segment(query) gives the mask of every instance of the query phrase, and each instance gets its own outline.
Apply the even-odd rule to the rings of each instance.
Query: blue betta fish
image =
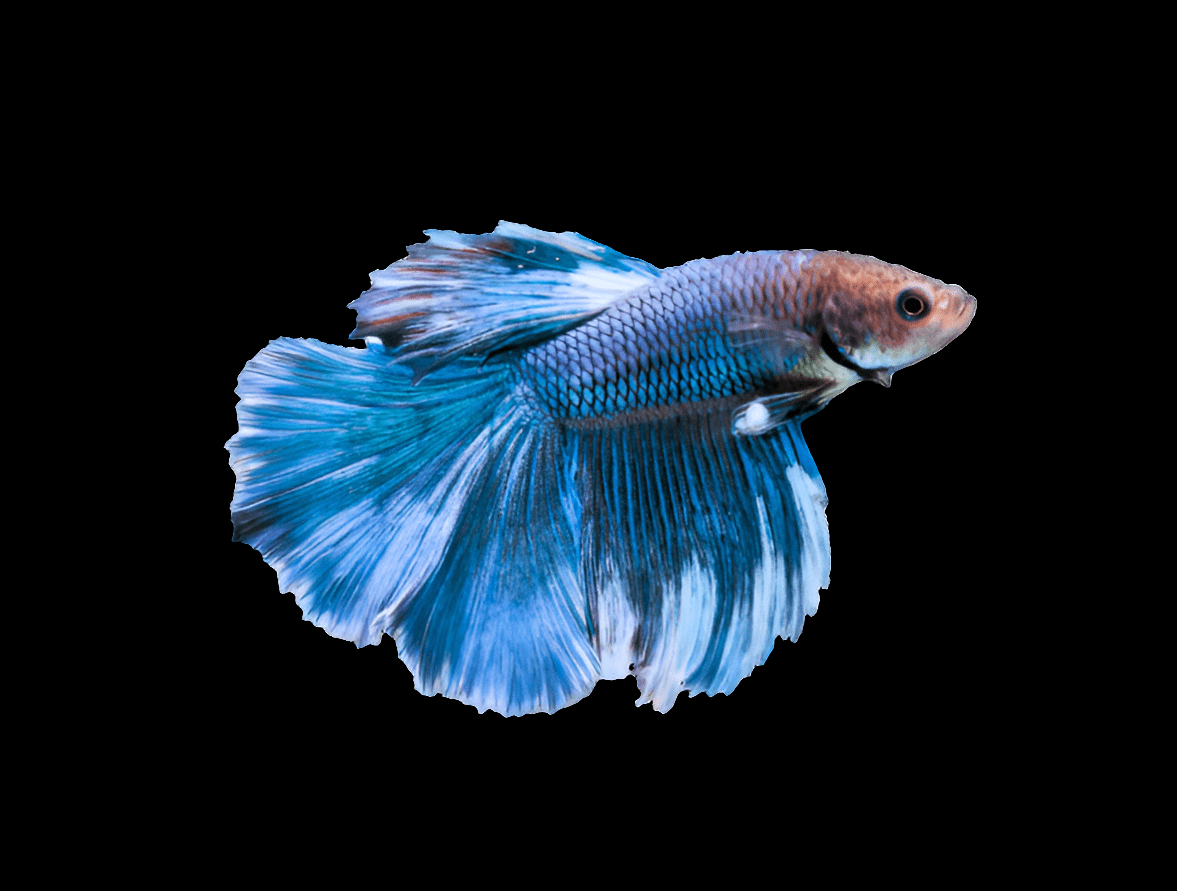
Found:
[[[868,257],[835,252],[763,251],[695,261],[662,271],[573,233],[551,233],[504,222],[488,235],[433,230],[400,261],[372,275],[372,287],[353,303],[362,349],[280,337],[247,363],[239,378],[238,431],[227,443],[237,481],[231,508],[236,539],[257,548],[314,625],[363,647],[391,634],[419,689],[508,715],[555,711],[588,696],[598,680],[635,676],[644,701],[669,711],[680,693],[729,693],[769,656],[777,637],[796,640],[830,578],[825,490],[799,424],[859,380],[889,384],[892,373],[937,352],[969,326],[977,302],[962,289]]]

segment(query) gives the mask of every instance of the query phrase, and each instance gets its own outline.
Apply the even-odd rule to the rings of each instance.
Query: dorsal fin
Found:
[[[659,277],[661,271],[643,261],[631,258],[573,232],[551,233],[504,221],[490,234],[474,235],[427,229],[428,242],[408,247],[409,256],[371,275],[372,287],[349,306],[358,312],[352,339],[374,339],[408,357],[424,357],[430,370],[461,356],[486,356],[540,343],[584,322],[632,290]]]

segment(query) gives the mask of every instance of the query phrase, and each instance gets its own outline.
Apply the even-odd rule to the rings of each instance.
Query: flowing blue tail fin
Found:
[[[305,617],[335,636],[363,645],[377,643],[386,629],[394,636],[421,692],[442,694],[506,714],[553,711],[588,694],[599,675],[578,583],[577,506],[569,490],[561,444],[554,430],[529,418],[525,405],[508,398],[512,385],[508,368],[459,358],[413,385],[413,373],[380,347],[361,350],[285,338],[274,341],[246,365],[239,379],[239,431],[228,444],[237,481],[232,508],[235,538],[255,546],[277,572],[281,589],[294,592]]]

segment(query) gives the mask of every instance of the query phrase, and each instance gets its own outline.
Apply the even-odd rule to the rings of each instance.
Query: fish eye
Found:
[[[908,321],[917,320],[927,315],[931,305],[930,301],[915,289],[904,289],[898,296],[896,300],[896,308],[900,316]]]

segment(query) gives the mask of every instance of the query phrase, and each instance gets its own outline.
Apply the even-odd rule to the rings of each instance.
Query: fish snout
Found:
[[[947,323],[946,327],[952,338],[956,337],[968,327],[976,313],[977,299],[957,286],[952,286],[949,302],[945,316]]]
[[[976,312],[977,302],[976,298],[966,292],[961,290],[957,296],[957,300],[959,304],[957,315],[963,318],[966,325],[971,321]]]

